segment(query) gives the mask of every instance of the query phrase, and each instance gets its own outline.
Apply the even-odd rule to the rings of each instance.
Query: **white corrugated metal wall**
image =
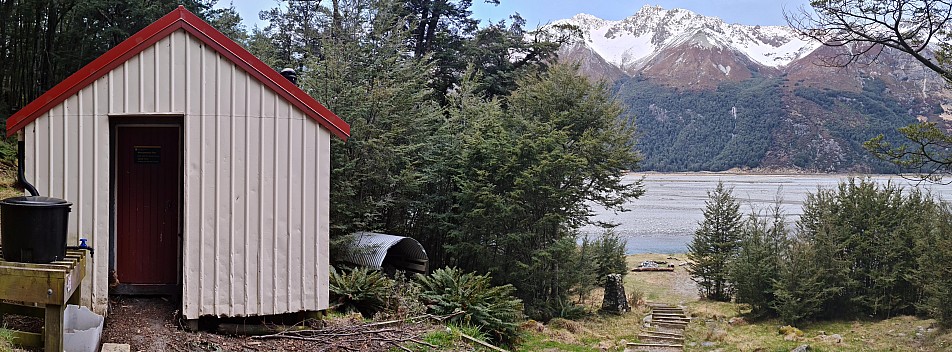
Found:
[[[79,236],[89,238],[97,253],[84,283],[85,301],[101,314],[105,311],[108,293],[110,206],[110,164],[109,119],[120,120],[125,116],[184,114],[184,127],[183,312],[188,319],[204,315],[260,315],[327,308],[329,149],[331,134],[291,104],[195,38],[180,30],[140,53],[33,122],[26,129],[27,176],[43,194],[73,201],[68,243],[76,243]]]

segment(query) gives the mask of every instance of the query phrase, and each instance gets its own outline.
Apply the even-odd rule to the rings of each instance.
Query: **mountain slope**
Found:
[[[873,158],[862,148],[862,142],[881,133],[889,140],[900,141],[896,128],[918,121],[936,121],[948,125],[942,105],[950,95],[942,79],[901,53],[889,50],[881,52],[875,63],[842,68],[817,65],[843,48],[833,48],[797,38],[793,29],[780,26],[750,26],[731,24],[682,9],[667,10],[647,5],[631,17],[618,21],[610,21],[583,14],[553,24],[577,26],[583,34],[581,40],[562,46],[560,60],[579,63],[583,73],[595,78],[614,81],[618,96],[635,116],[640,133],[638,146],[645,158],[644,169],[663,171],[717,171],[735,168],[748,168],[813,172],[895,172],[894,167]]]

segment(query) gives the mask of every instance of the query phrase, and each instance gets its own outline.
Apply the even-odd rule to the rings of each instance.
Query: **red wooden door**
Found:
[[[121,126],[117,126],[116,159],[116,276],[120,284],[141,285],[175,285],[177,280],[177,251],[179,232],[179,198],[181,181],[179,128],[175,126]]]

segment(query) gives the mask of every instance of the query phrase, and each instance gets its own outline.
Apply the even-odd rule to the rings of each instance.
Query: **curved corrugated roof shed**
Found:
[[[412,238],[371,232],[360,232],[354,234],[354,240],[352,244],[346,261],[350,263],[384,271],[391,274],[397,270],[418,273],[426,273],[428,269],[428,257],[422,245]]]

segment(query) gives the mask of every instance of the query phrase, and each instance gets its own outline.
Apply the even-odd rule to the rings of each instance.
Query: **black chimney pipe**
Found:
[[[297,75],[295,70],[291,68],[286,68],[282,70],[281,70],[280,74],[290,81],[293,84],[297,85]]]
[[[24,140],[23,131],[17,131],[17,168],[18,182],[33,196],[39,196],[39,194],[35,187],[26,180],[24,172],[25,147]]]

